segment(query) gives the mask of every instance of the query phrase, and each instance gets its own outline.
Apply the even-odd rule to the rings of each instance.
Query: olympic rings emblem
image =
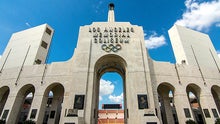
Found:
[[[115,46],[112,44],[108,44],[110,45],[103,44],[101,47],[103,48],[101,49],[107,52],[113,51],[114,52],[118,52],[116,51],[121,50],[121,45],[120,44],[116,44]]]

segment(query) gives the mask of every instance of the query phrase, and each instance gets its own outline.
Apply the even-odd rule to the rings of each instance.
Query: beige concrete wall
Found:
[[[214,123],[215,119],[211,110],[213,108],[217,110],[211,91],[212,86],[215,85],[220,87],[219,83],[220,81],[219,73],[215,66],[203,66],[200,68],[194,64],[190,64],[191,60],[185,64],[173,64],[166,62],[157,62],[150,59],[146,50],[144,42],[144,32],[141,26],[131,25],[129,22],[102,22],[80,27],[79,37],[77,47],[72,58],[65,62],[56,62],[46,65],[46,64],[25,66],[21,69],[21,66],[17,67],[4,69],[0,75],[0,88],[7,85],[10,89],[9,96],[4,107],[4,110],[9,109],[9,112],[7,120],[8,124],[12,120],[17,118],[12,113],[19,110],[11,110],[17,107],[15,103],[17,98],[17,94],[22,88],[23,93],[28,89],[23,89],[23,87],[29,84],[34,87],[35,91],[32,105],[30,111],[33,109],[38,109],[37,114],[34,120],[38,123],[42,123],[44,114],[47,97],[44,93],[47,93],[57,85],[61,88],[63,87],[64,89],[62,108],[60,119],[60,123],[69,122],[74,122],[79,124],[88,123],[95,123],[94,112],[97,108],[98,91],[99,83],[98,77],[102,74],[98,72],[100,68],[107,72],[109,68],[123,73],[125,90],[124,94],[125,96],[126,122],[129,124],[138,123],[155,122],[162,123],[162,119],[160,113],[160,107],[158,97],[158,87],[162,85],[167,86],[173,90],[173,97],[179,122],[184,124],[186,120],[193,119],[193,114],[188,101],[188,97],[185,89],[190,85],[194,84],[200,88],[199,96],[202,109],[208,109],[212,118],[205,118],[204,120],[208,123]],[[129,42],[118,43],[114,42],[104,43],[94,42],[94,36],[95,32],[91,31],[94,27],[97,30],[98,26],[103,34],[104,28],[117,28],[121,27],[122,29],[133,28],[133,31],[124,32],[126,35],[129,34]],[[73,109],[75,95],[80,95],[78,94],[85,95],[84,109],[78,111],[78,117],[66,117],[68,109]],[[138,109],[137,94],[146,94],[148,97],[149,109]],[[184,48],[178,54],[180,60],[191,57],[185,50],[184,42],[183,44],[179,39],[176,45],[181,45],[177,48]],[[102,44],[111,45],[121,44],[121,49],[116,52],[111,51],[107,52],[102,49]],[[188,107],[191,114],[191,118],[186,118],[183,109]],[[172,116],[167,111],[167,120],[171,120],[173,122]],[[155,108],[157,108],[157,116],[143,116],[147,114],[156,114]],[[167,107],[169,104],[168,97],[164,96]],[[178,36],[172,36],[175,38],[180,39],[179,33],[173,32]],[[111,64],[119,66],[118,68],[110,67]],[[184,30],[186,34],[190,33],[192,31]],[[195,47],[195,50],[199,49],[205,47]],[[168,107],[166,108],[171,114],[171,109]],[[197,59],[202,62],[202,57]],[[55,120],[50,120],[52,124]],[[213,63],[213,60],[208,61]],[[210,59],[210,55],[209,57],[205,59]],[[123,33],[117,33],[118,35]],[[44,33],[45,38],[47,38]]]
[[[39,59],[43,62],[40,63],[45,63],[45,62],[50,44],[53,34],[53,30],[49,25],[45,24],[35,27],[22,31],[15,33],[12,35],[4,52],[0,61],[0,67],[1,71],[3,68],[10,68],[22,66],[24,62],[24,65],[31,65],[36,64],[35,61],[35,60]],[[44,41],[47,43],[48,43],[47,49],[46,49],[41,46],[41,42]],[[45,32],[46,28],[50,29],[51,31],[51,35],[47,35],[49,34]]]

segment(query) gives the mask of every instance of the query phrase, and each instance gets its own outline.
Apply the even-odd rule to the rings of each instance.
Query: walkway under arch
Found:
[[[21,88],[20,89],[18,92],[16,97],[11,111],[9,116],[8,123],[22,123],[22,121],[26,120],[28,115],[30,106],[31,106],[31,102],[29,103],[30,105],[27,110],[23,113],[22,109],[23,110],[24,110],[23,108],[28,94],[32,93],[32,99],[33,99],[35,91],[35,87],[31,84],[27,84],[25,85]],[[31,99],[30,101],[32,101]]]
[[[2,115],[2,112],[4,108],[6,102],[9,94],[10,92],[10,90],[8,86],[4,86],[0,88],[0,115]]]
[[[42,118],[38,119],[38,124],[39,123],[48,123],[59,124],[60,117],[62,108],[61,103],[62,105],[65,90],[63,85],[59,83],[54,83],[50,85],[46,88],[44,94],[41,106],[42,110],[40,110],[40,114],[45,115],[43,116],[39,116]],[[39,121],[40,119],[42,122]]]
[[[220,86],[214,85],[211,87],[211,92],[214,100],[217,108],[219,113],[220,111]],[[216,118],[220,117],[219,116],[215,109],[212,110],[215,117]]]
[[[174,124],[178,123],[178,120],[175,107],[174,102],[174,95],[175,89],[173,85],[169,83],[165,82],[164,82],[160,84],[157,89],[159,95],[160,111],[159,113],[161,113],[162,120],[164,124]]]
[[[99,97],[99,93],[100,79],[103,74],[107,72],[117,72],[121,77],[123,81],[123,87],[124,104],[124,108],[125,110],[127,109],[126,100],[126,69],[127,65],[124,59],[121,57],[117,55],[111,54],[103,56],[97,60],[95,66],[94,71],[95,69],[94,78],[94,86],[93,92],[94,90],[93,99],[92,103],[94,103],[92,107],[96,112],[95,118],[94,121],[97,124],[98,122],[98,111]],[[124,121],[126,124],[127,113],[125,112],[124,115]]]
[[[200,100],[201,88],[197,85],[193,83],[192,83],[188,85],[187,84],[186,91],[186,92],[188,96],[189,103],[191,107],[191,111],[193,112],[193,116],[195,120],[198,124],[202,124],[206,121],[205,120],[201,107]]]

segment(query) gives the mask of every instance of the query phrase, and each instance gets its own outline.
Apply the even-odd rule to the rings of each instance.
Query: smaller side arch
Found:
[[[191,83],[186,86],[186,91],[187,93],[192,92],[194,95],[195,93],[195,96],[199,98],[201,93],[201,88],[197,85],[193,83]],[[188,93],[188,95],[189,95],[189,94]]]
[[[161,94],[162,94],[162,92],[167,94],[165,95],[169,94],[170,91],[174,92],[175,91],[175,87],[170,83],[166,82],[162,82],[164,83],[160,83],[157,88],[158,93]]]
[[[49,85],[45,90],[44,95],[46,95],[47,96],[50,91],[53,91],[55,94],[54,95],[58,94],[56,95],[61,94],[63,95],[65,90],[64,86],[60,83],[53,83]],[[60,88],[60,89],[59,90],[59,88]]]
[[[59,124],[62,108],[61,104],[63,103],[63,99],[65,90],[64,86],[60,83],[56,83],[58,82],[50,84],[46,89],[45,88],[43,99],[41,106],[42,109],[40,111],[43,116],[40,116],[39,120],[38,118],[38,123],[50,123]]]
[[[7,123],[21,123],[26,120],[31,106],[35,91],[35,89],[34,85],[30,84],[25,84],[27,85],[22,86],[17,93],[16,97],[13,104],[11,111],[9,115],[9,119],[8,119]]]
[[[10,92],[10,88],[8,86],[4,86],[0,88],[0,114],[1,116],[6,102],[8,98]]]
[[[211,88],[211,92],[214,100],[219,113],[220,113],[220,86],[216,85],[213,85]],[[216,115],[215,113],[214,116],[218,117],[217,113]]]
[[[159,95],[159,104],[160,112],[158,113],[161,113],[161,117],[164,124],[173,124],[178,123],[178,119],[175,106],[174,103],[174,97],[175,87],[171,84],[167,82],[165,82],[161,83],[157,88],[157,91]]]
[[[191,83],[187,85],[186,88],[186,94],[187,92],[188,99],[191,109],[194,119],[197,123],[201,124],[205,123],[205,118],[203,113],[202,110],[201,106],[200,101],[201,88],[197,85],[193,83]]]

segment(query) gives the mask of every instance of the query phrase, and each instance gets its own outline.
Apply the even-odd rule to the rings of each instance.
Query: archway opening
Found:
[[[124,124],[124,98],[123,96],[124,92],[123,79],[119,73],[115,72],[105,72],[101,77],[99,83],[99,101],[98,120],[98,124],[112,123],[119,124]]]
[[[1,115],[3,110],[9,94],[9,87],[5,86],[5,87],[0,88],[0,115]]]
[[[188,85],[186,89],[187,93],[190,106],[194,116],[193,116],[195,120],[198,124],[204,124],[205,120],[204,122],[204,117],[201,107],[199,98],[201,90],[198,86],[194,84],[189,84],[191,85]]]
[[[49,92],[46,105],[45,111],[44,115],[43,124],[47,124],[49,117],[50,112],[53,99],[53,93],[54,92],[50,91]]]
[[[99,115],[99,106],[102,108],[99,104],[99,100],[101,102],[99,95],[102,95],[102,93],[98,91],[101,83],[99,82],[104,80],[102,79],[106,76],[104,75],[115,74],[122,79],[120,79],[122,83],[121,83],[120,87],[123,87],[119,93],[110,95],[106,98],[113,100],[117,99],[117,101],[123,100],[122,105],[120,105],[120,103],[116,105],[118,108],[122,107],[122,110],[119,115],[119,113],[114,113],[108,114],[109,116],[112,115],[111,120],[105,113],[105,117],[107,121],[107,123],[114,123],[118,122],[118,124],[123,124],[127,122],[127,118],[128,116],[127,112],[126,95],[126,69],[127,65],[123,58],[117,55],[110,54],[102,57],[96,62],[94,70],[95,70],[94,76],[93,93],[92,110],[95,112],[91,113],[91,115],[94,120],[93,119],[93,123],[98,124],[104,123],[99,121],[99,120],[101,117],[101,115]],[[114,79],[114,77],[109,77],[111,78],[107,80]],[[116,107],[113,105],[114,106],[109,106],[106,107]],[[119,119],[122,118],[124,119]]]
[[[212,111],[215,118],[219,118],[219,117],[218,113],[219,111],[220,113],[220,87],[215,85],[213,87],[212,85],[211,92],[217,108],[217,110],[213,108]],[[218,112],[217,111],[218,109]]]
[[[15,106],[19,106],[20,109],[17,116],[17,122],[18,124],[22,124],[26,119],[27,121],[28,116],[31,106],[35,91],[35,89],[33,85],[27,85],[22,88],[21,89],[18,93],[15,103],[16,104],[18,104]]]
[[[53,83],[55,84],[50,85],[46,90],[44,94],[43,102],[42,106],[44,106],[44,110],[41,110],[45,112],[41,114],[44,114],[43,121],[42,119],[43,123],[44,124],[52,123],[55,124],[59,124],[60,118],[62,107],[63,100],[64,94],[64,88],[61,84],[57,83]]]
[[[168,123],[179,124],[175,106],[174,99],[174,87],[171,85],[167,83],[163,83],[159,85],[157,91],[158,89],[159,97],[159,102],[161,117],[164,124],[170,124]]]

